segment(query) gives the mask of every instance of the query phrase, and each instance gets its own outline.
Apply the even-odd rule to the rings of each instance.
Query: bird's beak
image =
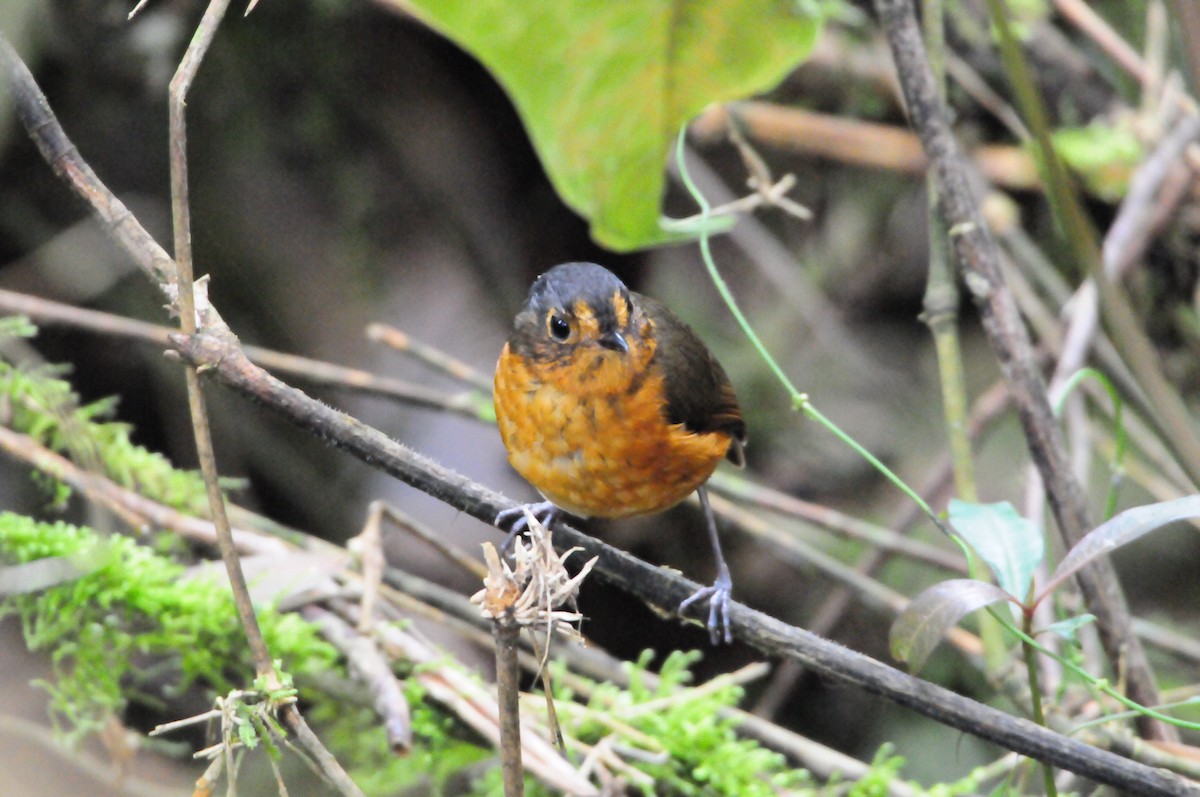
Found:
[[[610,350],[622,353],[628,353],[629,349],[627,341],[618,331],[613,330],[603,333],[599,339],[599,344],[603,347]]]

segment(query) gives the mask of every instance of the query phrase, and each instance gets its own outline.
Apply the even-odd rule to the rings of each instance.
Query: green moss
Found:
[[[648,688],[644,675],[652,659],[647,651],[635,665],[628,665],[631,688],[626,692],[607,690],[602,699],[617,719],[629,715],[631,725],[659,741],[670,756],[665,764],[640,764],[638,768],[655,778],[655,788],[645,790],[646,794],[694,794],[768,796],[777,794],[780,789],[796,790],[812,783],[808,773],[791,767],[783,756],[737,735],[735,720],[720,717],[722,710],[737,705],[743,694],[742,687],[732,684],[712,690],[687,689],[692,679],[690,668],[701,656],[698,652],[672,652],[661,665],[657,686]],[[657,700],[665,700],[657,711],[642,712],[627,710]]]
[[[391,795],[403,788],[420,785],[431,795],[450,794],[452,782],[465,780],[463,772],[472,765],[495,755],[492,750],[464,737],[463,730],[454,718],[428,699],[424,689],[417,681],[411,679],[405,683],[405,692],[410,708],[414,746],[407,755],[398,756],[389,747],[385,732],[375,712],[365,706],[351,707],[331,701],[313,704],[308,714],[360,788],[368,795]]]
[[[85,469],[102,473],[118,484],[181,511],[202,517],[207,515],[207,498],[202,478],[198,472],[178,470],[164,457],[131,442],[129,425],[109,420],[118,403],[114,397],[83,405],[65,377],[69,369],[63,366],[25,366],[0,360],[0,392],[8,417],[5,424],[14,431],[30,436],[42,445],[67,457]],[[13,319],[5,319],[0,326],[0,337],[29,336],[31,328]],[[70,493],[64,486],[43,473],[53,505],[63,504]]]
[[[84,564],[81,577],[35,594],[12,596],[0,603],[0,613],[20,616],[28,647],[49,652],[55,677],[43,684],[51,694],[50,709],[58,727],[71,739],[98,729],[110,713],[122,711],[127,701],[126,691],[143,675],[139,662],[167,659],[179,672],[174,688],[181,689],[199,682],[221,694],[232,687],[236,679],[253,670],[228,586],[214,571],[191,574],[181,565],[126,537],[102,537],[92,530],[63,523],[43,523],[10,513],[0,513],[0,558],[20,563],[55,556]],[[268,648],[298,675],[336,667],[337,652],[298,616],[261,609],[259,619]]]
[[[20,615],[29,647],[50,652],[55,678],[43,684],[50,692],[53,717],[70,739],[99,729],[109,714],[123,710],[130,687],[143,674],[137,663],[167,657],[179,671],[173,689],[201,682],[217,694],[230,690],[236,678],[252,670],[229,591],[215,572],[190,575],[182,566],[126,537],[102,538],[91,530],[63,523],[41,523],[7,512],[0,514],[0,557],[17,563],[55,556],[86,564],[81,577],[33,595],[12,596],[0,604],[0,611]],[[630,762],[656,781],[645,794],[772,796],[784,788],[798,795],[823,793],[802,770],[793,769],[784,757],[736,735],[734,721],[720,718],[720,709],[737,704],[742,690],[734,685],[702,690],[688,689],[698,652],[671,654],[663,663],[657,684],[651,688],[645,675],[652,659],[648,653],[629,667],[630,689],[597,683],[588,705],[654,738],[666,754],[662,763]],[[430,700],[415,679],[406,682],[415,746],[408,756],[392,754],[374,711],[314,693],[307,714],[366,793],[383,795],[418,784],[433,794],[462,793],[493,795],[503,793],[496,766],[472,773],[471,766],[496,754]],[[269,647],[304,686],[304,675],[339,670],[337,653],[297,616],[262,611],[259,619]],[[900,767],[900,759],[884,758],[868,777],[840,792],[865,797],[879,793]],[[612,731],[586,714],[566,728],[570,735],[592,744]],[[638,706],[665,699],[661,708],[639,713]],[[549,794],[531,778],[528,795]],[[462,667],[448,659],[441,666]]]

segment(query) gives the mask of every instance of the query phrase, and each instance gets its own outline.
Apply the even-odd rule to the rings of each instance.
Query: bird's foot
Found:
[[[706,626],[709,632],[711,643],[715,645],[722,643],[731,644],[733,640],[730,626],[729,609],[732,591],[732,581],[727,574],[721,574],[712,585],[699,590],[681,603],[678,610],[681,615],[694,603],[708,602],[709,612]]]
[[[549,501],[544,501],[520,505],[499,512],[493,522],[495,526],[509,531],[501,547],[502,553],[506,553],[510,547],[514,538],[528,529],[528,513],[533,515],[544,527],[550,529],[562,513],[561,509]]]

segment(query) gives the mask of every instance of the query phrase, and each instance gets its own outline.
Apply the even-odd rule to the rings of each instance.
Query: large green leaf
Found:
[[[679,127],[710,103],[739,99],[772,88],[809,53],[820,30],[820,16],[814,0],[438,0],[388,0],[419,17],[479,59],[503,85],[513,101],[555,187],[566,203],[591,222],[593,238],[612,249],[628,250],[679,238],[659,225],[667,152]]]

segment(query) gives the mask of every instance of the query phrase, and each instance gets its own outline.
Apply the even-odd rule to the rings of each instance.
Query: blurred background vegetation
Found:
[[[241,341],[451,388],[451,380],[365,339],[365,325],[382,320],[489,373],[531,279],[559,261],[594,260],[611,268],[635,289],[662,299],[697,328],[729,370],[749,420],[749,473],[763,485],[946,545],[929,523],[905,519],[909,504],[858,457],[795,413],[736,328],[704,273],[694,244],[623,254],[603,250],[552,189],[508,97],[478,61],[393,6],[364,2],[263,0],[250,16],[227,18],[187,100],[195,270],[211,275],[213,299]],[[812,56],[764,100],[809,111],[808,123],[774,136],[751,123],[749,136],[775,175],[795,174],[793,198],[813,211],[811,222],[768,208],[714,241],[715,257],[751,319],[801,391],[941,509],[952,492],[941,478],[946,446],[936,363],[928,330],[920,320],[929,253],[925,186],[897,93],[889,54],[866,6],[827,2],[831,18]],[[100,176],[164,244],[170,241],[166,85],[203,9],[196,0],[162,0],[128,21],[129,3],[109,0],[1,0],[0,25],[30,66],[69,135]],[[1062,151],[1088,188],[1088,208],[1102,231],[1109,224],[1134,168],[1162,137],[1163,85],[1195,89],[1200,29],[1187,0],[1161,4],[1169,25],[1147,27],[1149,3],[1114,0],[1092,4],[1159,74],[1143,86],[1053,4],[1019,2],[1025,49],[1060,130]],[[370,501],[384,497],[470,551],[497,533],[327,447],[237,397],[213,388],[209,393],[222,472],[247,480],[237,499],[278,520],[337,542],[357,534]],[[0,104],[0,287],[165,324],[161,298],[66,192],[14,121],[9,104]],[[952,108],[957,132],[997,189],[992,207],[1054,266],[1064,254],[1027,153],[1014,133],[1008,89],[980,2],[948,3]],[[86,400],[115,395],[137,441],[188,468],[195,463],[181,373],[158,349],[64,327],[46,327],[32,345],[47,362],[72,364],[71,381]],[[804,677],[773,705],[778,722],[867,760],[887,740],[911,761],[907,775],[925,779],[954,778],[986,758],[975,742],[843,686]],[[1127,284],[1172,383],[1191,402],[1200,376],[1196,291],[1200,206],[1188,174]],[[318,388],[315,394],[420,451],[515,498],[533,494],[509,469],[494,428],[430,410]],[[1188,526],[1159,534],[1117,557],[1134,610],[1196,639],[1200,537]],[[818,569],[744,537],[726,539],[738,600],[807,628],[835,583]],[[620,657],[705,645],[703,632],[660,617],[593,578],[581,596],[585,633]],[[712,567],[696,510],[688,505],[661,516],[588,527],[615,545],[705,582]],[[1016,420],[1005,414],[976,443],[981,500],[1024,502],[1028,459]],[[694,125],[690,139],[701,189],[715,202],[744,191],[745,168],[717,110]],[[825,629],[837,641],[887,660],[888,612],[852,601]],[[1000,374],[966,301],[961,336],[970,395],[977,398]],[[55,515],[23,465],[0,459],[0,508]],[[954,688],[987,694],[981,675],[954,653],[942,652],[924,674]],[[909,596],[944,575],[898,558],[882,568],[878,578]],[[854,563],[863,545],[831,537],[802,522],[775,520],[806,542]],[[444,567],[426,548],[395,535],[388,554],[408,568],[427,571]],[[707,650],[700,673],[724,671],[756,658],[753,650]],[[1167,684],[1195,682],[1198,664],[1154,653]],[[5,679],[3,702],[38,716],[24,678]],[[1124,482],[1123,507],[1161,497],[1151,483]],[[671,217],[695,212],[674,182],[664,204]],[[1108,473],[1093,467],[1093,508],[1101,507]],[[446,583],[469,594],[471,579],[447,568]],[[82,501],[67,508],[66,518],[89,520]],[[15,638],[0,647],[0,662],[17,655]],[[1052,325],[1061,306],[1041,298]],[[759,684],[749,686],[749,705],[764,695]]]

